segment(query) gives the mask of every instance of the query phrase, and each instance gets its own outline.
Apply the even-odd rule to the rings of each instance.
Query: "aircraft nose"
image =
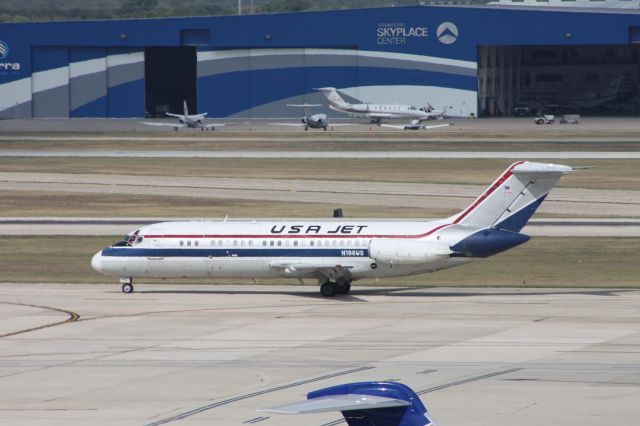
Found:
[[[98,272],[102,272],[102,252],[97,252],[93,257],[91,261],[91,265],[94,270]]]

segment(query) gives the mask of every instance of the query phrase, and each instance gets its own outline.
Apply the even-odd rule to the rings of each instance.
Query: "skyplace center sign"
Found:
[[[428,37],[428,27],[411,27],[406,25],[406,23],[395,23],[378,23],[377,32],[377,45],[402,45],[406,44],[408,38],[423,37]]]

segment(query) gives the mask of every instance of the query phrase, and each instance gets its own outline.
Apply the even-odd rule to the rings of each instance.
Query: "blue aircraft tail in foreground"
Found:
[[[437,426],[418,396],[412,389],[405,385],[393,382],[360,382],[335,386],[311,392],[307,396],[307,400],[287,404],[263,409],[262,411],[285,414],[296,414],[341,411],[348,426]]]

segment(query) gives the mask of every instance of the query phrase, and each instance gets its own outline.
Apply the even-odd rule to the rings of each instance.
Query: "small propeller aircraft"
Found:
[[[166,112],[167,116],[173,117],[178,119],[179,123],[175,124],[170,123],[150,122],[141,122],[141,124],[152,126],[173,127],[176,132],[180,128],[186,128],[201,129],[202,131],[209,130],[215,130],[216,127],[221,127],[240,124],[238,123],[213,123],[207,124],[206,119],[207,113],[189,115],[188,111],[187,102],[185,99],[183,102],[184,114],[175,114]]]
[[[293,123],[269,123],[270,125],[289,126],[293,126],[297,127],[301,125],[303,126],[305,131],[309,131],[309,128],[316,129],[322,129],[326,131],[329,125],[329,120],[326,114],[323,113],[311,114],[311,107],[321,107],[321,104],[306,104],[285,104],[290,107],[299,107],[305,109],[305,113],[301,120],[301,124]],[[354,125],[351,123],[342,123],[338,124],[331,124],[331,126],[341,126]]]

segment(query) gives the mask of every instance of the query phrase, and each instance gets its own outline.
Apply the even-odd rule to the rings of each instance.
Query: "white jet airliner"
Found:
[[[561,176],[573,170],[570,166],[519,161],[512,165],[492,183],[487,190],[466,209],[447,219],[427,222],[342,220],[338,221],[300,220],[272,221],[193,221],[156,223],[136,230],[117,243],[95,254],[90,264],[96,271],[120,277],[123,293],[133,292],[133,277],[212,277],[317,279],[323,296],[349,293],[352,281],[365,278],[404,276],[436,271],[494,255],[528,241],[529,236],[519,233]]]
[[[406,119],[422,121],[432,119],[440,119],[444,118],[444,112],[441,110],[437,110],[428,104],[424,107],[419,107],[408,105],[378,104],[360,103],[356,104],[348,103],[342,98],[334,87],[326,87],[314,89],[322,92],[327,99],[331,109],[358,117],[365,117],[370,119],[372,123],[379,123],[384,119]]]

